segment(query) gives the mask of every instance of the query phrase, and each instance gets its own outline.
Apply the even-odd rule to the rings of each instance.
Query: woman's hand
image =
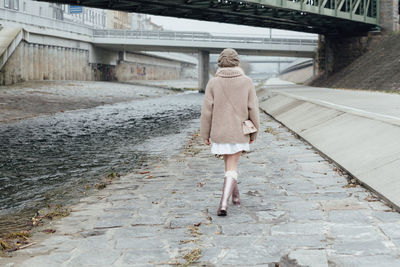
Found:
[[[210,145],[211,144],[210,139],[204,139],[204,143],[207,145]]]
[[[250,140],[249,143],[250,144],[254,142],[254,140]]]

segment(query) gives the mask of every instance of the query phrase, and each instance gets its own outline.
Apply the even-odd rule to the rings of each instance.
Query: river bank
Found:
[[[161,96],[166,95],[176,94],[176,92],[157,87],[153,87],[111,82],[75,81],[39,81],[35,82],[26,82],[10,86],[0,86],[0,123],[5,123],[45,115],[49,115],[70,110],[85,109],[103,105]]]
[[[77,202],[80,198],[90,194],[104,177],[111,173],[126,174],[151,161],[157,161],[177,152],[185,137],[197,124],[196,120],[200,114],[201,95],[195,92],[179,92],[146,86],[106,83],[58,82],[54,83],[39,83],[33,86],[8,89],[2,88],[4,97],[15,110],[25,102],[30,110],[21,110],[22,117],[13,117],[13,121],[0,123],[0,142],[5,145],[0,147],[0,192],[2,196],[0,200],[0,230],[1,236],[17,230],[25,230],[30,228],[31,220],[38,210],[48,206],[69,205]],[[17,96],[25,100],[20,102],[11,102]],[[30,98],[31,94],[36,94],[37,98]],[[66,111],[62,113],[60,107]]]
[[[274,266],[278,263],[290,262],[303,266],[395,266],[399,264],[400,244],[396,230],[400,219],[400,215],[380,201],[369,191],[357,185],[348,183],[348,177],[313,150],[311,146],[296,138],[286,128],[262,113],[259,139],[252,145],[250,153],[241,158],[239,168],[239,189],[241,193],[241,206],[230,206],[228,217],[217,217],[216,213],[223,179],[223,162],[210,154],[209,147],[203,145],[200,137],[195,133],[185,141],[186,145],[180,152],[159,162],[154,162],[114,181],[111,185],[74,205],[70,216],[52,222],[53,234],[38,233],[32,238],[38,244],[12,254],[12,258],[0,259],[0,264],[7,266],[168,266],[195,264],[210,266]]]
[[[241,207],[230,206],[228,216],[224,218],[215,216],[223,180],[223,162],[213,157],[197,133],[199,112],[202,95],[185,93],[164,97],[99,107],[92,110],[69,112],[70,117],[65,118],[74,133],[84,125],[88,136],[106,131],[106,135],[95,136],[94,141],[113,137],[114,148],[129,148],[127,155],[131,155],[132,151],[149,151],[163,157],[153,158],[116,179],[102,190],[94,191],[88,196],[79,198],[79,203],[72,203],[70,215],[39,228],[29,241],[37,244],[11,254],[12,258],[0,258],[0,265],[11,266],[169,266],[195,264],[210,266],[252,266],[256,265],[271,266],[290,263],[299,266],[396,266],[400,264],[400,239],[398,233],[400,215],[371,192],[360,186],[335,165],[322,157],[308,144],[299,139],[284,127],[265,114],[261,114],[261,126],[259,138],[251,147],[252,151],[241,158],[239,168],[239,185],[242,201]],[[127,137],[136,134],[137,123],[125,128],[132,119],[145,122],[149,130],[145,135],[155,132],[141,143]],[[107,147],[106,153],[113,150],[101,143],[92,142],[84,148],[93,148],[92,153],[81,158],[88,159],[104,152],[99,148]],[[73,123],[76,117],[85,119],[84,123]],[[259,98],[262,103],[266,96],[260,90]],[[64,128],[62,121],[56,120],[57,124]],[[99,164],[108,164],[108,158]]]
[[[128,84],[141,85],[146,86],[155,87],[173,90],[190,90],[194,91],[198,90],[198,81],[196,80],[138,80],[134,82],[127,82]]]

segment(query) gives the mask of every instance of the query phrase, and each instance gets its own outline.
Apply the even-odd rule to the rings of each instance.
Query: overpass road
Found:
[[[223,48],[230,47],[236,49],[240,54],[251,55],[276,56],[298,57],[313,58],[316,50],[318,41],[314,39],[272,38],[263,37],[221,36],[214,35],[204,32],[149,31],[113,30],[93,30],[93,44],[103,48],[121,51],[127,50],[154,51],[192,52],[198,52],[202,50],[206,50],[210,53],[220,53]]]

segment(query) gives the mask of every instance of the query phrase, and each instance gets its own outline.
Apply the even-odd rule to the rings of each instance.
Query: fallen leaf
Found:
[[[196,248],[185,254],[183,257],[189,265],[194,263],[198,261],[202,256],[201,251],[199,248]]]
[[[366,201],[371,202],[376,202],[380,200],[375,197],[370,195],[371,196],[367,196],[365,199]]]
[[[7,250],[11,249],[11,247],[6,241],[2,240],[0,240],[0,248],[3,250]]]
[[[20,232],[16,232],[7,234],[5,238],[8,239],[23,238],[27,238],[31,236],[31,233],[28,231],[18,231]]]

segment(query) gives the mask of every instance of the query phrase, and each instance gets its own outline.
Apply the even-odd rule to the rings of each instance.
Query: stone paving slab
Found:
[[[359,186],[348,187],[347,179],[336,167],[325,160],[307,144],[295,137],[286,129],[266,115],[261,114],[261,132],[256,143],[252,145],[252,152],[241,157],[239,169],[239,184],[242,206],[230,206],[227,217],[216,216],[223,179],[223,161],[211,155],[208,147],[202,145],[199,135],[194,135],[183,152],[163,162],[153,162],[141,171],[150,171],[149,174],[132,173],[119,179],[99,193],[83,199],[74,207],[70,216],[56,221],[50,226],[58,231],[50,236],[36,235],[39,244],[13,254],[12,258],[0,259],[0,266],[174,266],[187,263],[183,256],[201,251],[201,256],[192,266],[273,266],[277,263],[286,266],[400,266],[400,214],[391,210],[386,204],[378,200],[367,190]]]

